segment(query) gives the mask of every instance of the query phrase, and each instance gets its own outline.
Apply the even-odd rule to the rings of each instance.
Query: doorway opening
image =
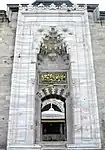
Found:
[[[62,99],[57,99],[56,95],[55,94],[53,98],[51,94],[51,99],[49,95],[48,99],[43,99],[41,107],[41,129],[42,137],[42,141],[66,141],[67,138],[66,137],[67,134],[66,129],[66,104],[63,98]],[[60,96],[58,97],[60,98]]]
[[[42,123],[42,140],[45,141],[65,141],[66,140],[65,133],[65,125],[64,120],[53,120],[53,122],[50,120],[43,120]]]

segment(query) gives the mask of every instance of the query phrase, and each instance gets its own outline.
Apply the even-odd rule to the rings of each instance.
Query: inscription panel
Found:
[[[40,73],[39,76],[39,84],[67,84],[67,72],[42,72],[44,73]]]

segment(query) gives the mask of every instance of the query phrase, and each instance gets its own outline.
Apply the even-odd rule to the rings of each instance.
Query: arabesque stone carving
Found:
[[[51,31],[50,29],[49,34],[46,34],[44,38],[43,39],[43,40],[40,44],[40,50],[39,54],[43,56],[43,57],[48,56],[49,56],[49,57],[52,61],[56,59],[57,55],[64,56],[66,53],[67,55],[67,47],[66,43],[65,43],[63,38],[62,37],[60,33],[59,35],[56,29],[57,28],[52,27],[51,26]]]

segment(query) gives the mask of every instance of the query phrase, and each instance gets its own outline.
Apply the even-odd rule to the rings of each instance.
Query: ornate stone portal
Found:
[[[38,117],[40,118],[36,119],[36,122],[40,121],[40,125],[37,125],[39,130],[38,130],[35,138],[37,142],[44,141],[50,142],[51,141],[67,141],[67,125],[69,122],[66,118],[66,108],[68,108],[66,100],[70,94],[69,93],[68,87],[69,89],[68,70],[70,69],[66,69],[64,73],[62,66],[63,65],[56,61],[61,60],[62,60],[63,64],[67,67],[69,68],[69,56],[67,53],[67,48],[66,44],[63,40],[63,39],[60,34],[58,34],[56,27],[50,27],[49,29],[49,33],[44,35],[43,42],[41,42],[40,46],[40,50],[38,56],[38,64],[37,68],[39,72],[39,74],[37,71],[38,77],[38,91],[39,99],[40,103],[38,104],[36,101],[36,108],[40,108],[39,104],[40,106],[41,104],[41,115],[36,110],[36,115],[34,116],[40,116]],[[44,72],[45,68],[43,67],[45,67],[44,62],[45,64],[46,58],[49,64],[50,63],[52,69],[56,65],[61,66],[61,69],[59,70],[54,71],[54,69],[51,70],[47,69],[47,72]],[[71,109],[69,109],[69,113],[72,113]],[[70,138],[72,135],[72,133],[68,135]],[[72,117],[71,119],[71,128],[72,126]],[[37,133],[38,134],[40,133],[40,136],[37,137]],[[71,101],[67,102],[71,104]],[[62,88],[59,87],[61,86]]]
[[[96,91],[94,71],[92,54],[91,41],[89,29],[87,9],[86,6],[80,8],[77,4],[70,7],[63,3],[59,7],[52,3],[50,6],[44,6],[42,3],[37,6],[30,5],[26,7],[20,6],[18,18],[15,49],[11,90],[11,94],[10,109],[9,120],[7,148],[8,150],[25,149],[31,150],[32,149],[49,149],[59,149],[81,149],[79,150],[88,149],[101,149],[100,131],[99,122]]]

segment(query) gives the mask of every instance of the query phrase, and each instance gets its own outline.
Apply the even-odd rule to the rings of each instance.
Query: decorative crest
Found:
[[[51,54],[55,54],[62,55],[62,56],[66,54],[67,54],[67,46],[65,42],[64,43],[62,36],[61,38],[61,34],[58,34],[57,29],[56,31],[55,27],[51,27],[51,31],[50,29],[49,34],[46,34],[44,38],[43,39],[43,40],[40,45],[40,53],[42,56],[46,56],[49,55],[50,57]]]
[[[49,4],[51,5],[46,5],[42,3],[38,3],[38,5],[35,5],[35,6],[31,4],[29,4],[29,5],[25,7],[21,5],[19,5],[19,10],[24,11],[22,12],[29,11],[33,11],[34,12],[38,10],[51,10],[49,11],[57,10],[55,11],[59,10],[62,11],[62,10],[77,11],[82,11],[87,10],[87,9],[86,5],[82,6],[80,6],[76,4],[72,5],[74,4],[70,5],[70,6],[65,3],[63,3],[58,6],[57,4],[53,3]]]

